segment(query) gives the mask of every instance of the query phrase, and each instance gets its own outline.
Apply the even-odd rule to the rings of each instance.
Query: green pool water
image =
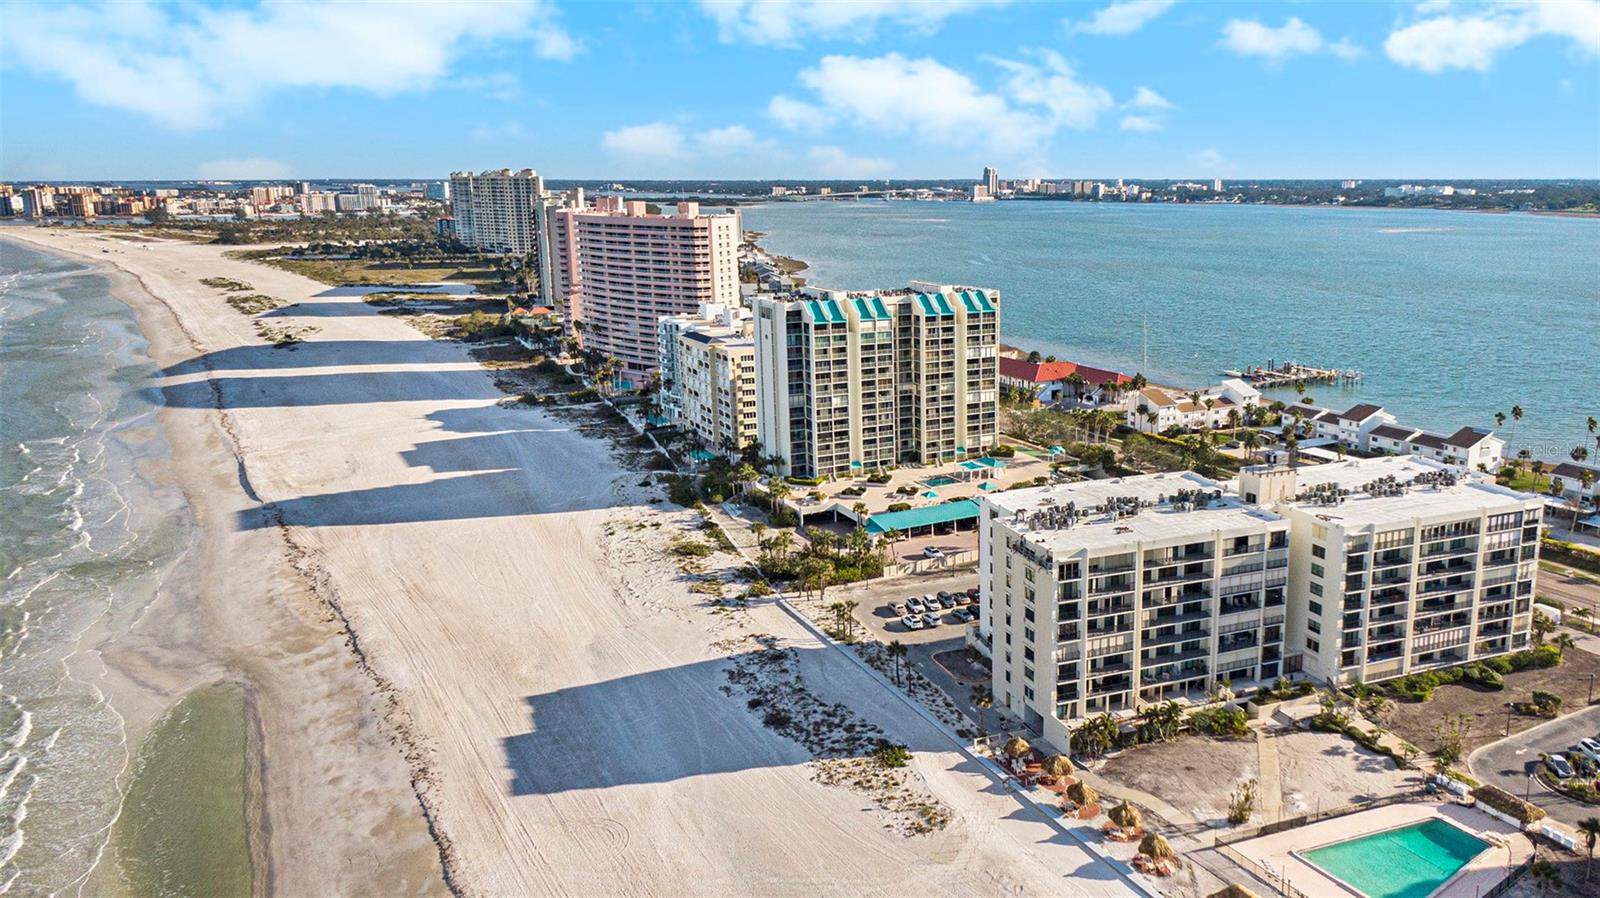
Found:
[[[938,475],[929,478],[924,481],[925,485],[932,487],[937,487],[955,484],[959,482],[956,478],[943,475]]]
[[[1304,853],[1305,859],[1371,898],[1427,898],[1477,855],[1489,847],[1487,843],[1452,825],[1435,819],[1314,849]]]

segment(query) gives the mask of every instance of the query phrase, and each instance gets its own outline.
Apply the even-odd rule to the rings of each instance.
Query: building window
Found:
[[[1307,628],[1310,632],[1320,634],[1321,630],[1320,623],[1314,620],[1308,620],[1307,624]]]
[[[1307,637],[1305,641],[1306,648],[1313,653],[1320,653],[1320,643],[1315,638]]]
[[[1308,584],[1310,592],[1314,595],[1321,597],[1323,594],[1323,590],[1320,584],[1312,582]]]
[[[1311,614],[1319,616],[1323,613],[1323,608],[1321,604],[1315,601],[1311,601],[1308,606]]]
[[[1320,564],[1313,562],[1310,566],[1311,573],[1313,577],[1322,578],[1325,574],[1325,568]]]
[[[1326,549],[1321,545],[1313,544],[1311,550],[1313,556],[1320,559],[1324,559],[1326,556]]]

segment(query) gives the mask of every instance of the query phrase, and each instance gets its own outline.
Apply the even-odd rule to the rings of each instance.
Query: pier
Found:
[[[1252,366],[1241,370],[1229,370],[1222,373],[1226,376],[1244,379],[1257,387],[1276,387],[1318,383],[1353,383],[1362,377],[1361,372],[1353,369],[1323,368],[1291,361],[1275,364],[1274,360],[1269,360],[1265,366]]]

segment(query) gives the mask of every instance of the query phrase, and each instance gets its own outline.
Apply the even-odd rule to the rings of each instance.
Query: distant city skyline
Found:
[[[7,180],[445,178],[451,170],[530,166],[551,180],[736,179],[972,179],[992,164],[1001,178],[1344,179],[1597,178],[1600,169],[1600,2],[1424,2],[1409,4],[1196,3],[1148,0],[1056,5],[980,0],[857,3],[562,4],[526,0],[511,3],[183,5],[120,3],[63,7],[14,2],[0,26],[6,68],[0,82],[0,177]]]

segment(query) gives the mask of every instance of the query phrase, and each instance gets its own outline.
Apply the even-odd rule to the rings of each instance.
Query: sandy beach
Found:
[[[707,600],[664,550],[699,518],[664,502],[577,416],[513,404],[460,343],[430,340],[398,318],[293,273],[225,257],[222,246],[124,240],[102,232],[11,228],[0,236],[105,266],[119,298],[133,306],[164,374],[162,425],[173,445],[174,471],[202,526],[192,556],[141,622],[103,645],[106,691],[128,706],[135,737],[185,690],[220,679],[243,684],[251,698],[262,774],[257,891],[266,894],[671,895],[1130,894],[1108,867],[990,782],[936,730],[890,692],[771,603],[730,610]],[[942,831],[906,837],[864,793],[818,783],[808,750],[768,728],[728,677],[758,633],[793,651],[802,688],[849,707],[913,751],[912,780],[952,813]],[[287,303],[261,320],[303,331],[303,344],[273,347],[202,278],[232,278]]]

